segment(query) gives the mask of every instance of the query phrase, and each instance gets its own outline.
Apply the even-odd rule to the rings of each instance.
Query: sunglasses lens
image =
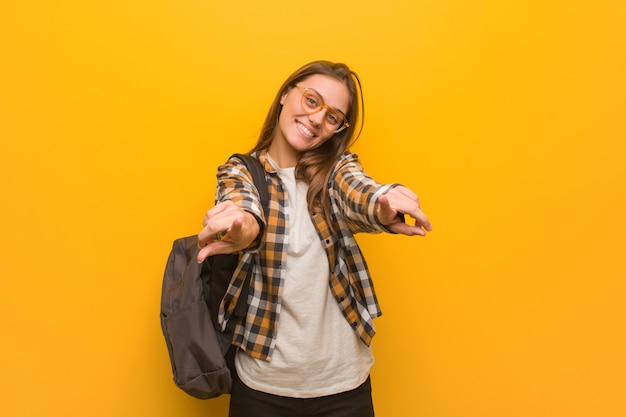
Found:
[[[313,91],[309,90],[305,90],[305,91],[302,97],[302,102],[303,108],[307,111],[312,113],[320,110],[323,103],[323,99],[318,94]]]
[[[341,113],[332,109],[325,105],[323,98],[318,93],[313,90],[308,89],[304,89],[302,97],[302,106],[303,110],[310,114],[318,112],[325,108],[327,111],[324,118],[324,124],[328,130],[337,132],[343,130],[346,126],[345,116]]]

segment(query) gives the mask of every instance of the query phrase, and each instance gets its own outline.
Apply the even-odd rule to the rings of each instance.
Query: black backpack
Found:
[[[231,392],[231,374],[234,367],[234,356],[236,349],[231,343],[237,318],[247,314],[247,296],[251,271],[248,272],[239,301],[225,331],[221,330],[217,323],[218,310],[239,261],[239,254],[219,255],[211,256],[199,265],[196,259],[198,252],[197,235],[175,240],[167,261],[162,286],[160,321],[167,346],[175,384],[188,394],[200,399],[209,399]],[[264,170],[257,158],[248,155],[236,154],[245,164],[252,175],[266,216],[268,211],[269,199]]]

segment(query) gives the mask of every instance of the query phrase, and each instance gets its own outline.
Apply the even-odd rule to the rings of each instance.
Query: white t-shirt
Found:
[[[289,234],[287,244],[288,252],[281,313],[279,317],[275,351],[270,362],[253,358],[241,351],[237,354],[235,362],[238,374],[242,381],[252,389],[277,395],[301,398],[310,398],[335,394],[356,388],[366,380],[374,361],[370,347],[362,342],[344,317],[329,287],[329,266],[327,257],[308,211],[306,197],[308,187],[305,183],[295,180],[294,168],[279,169],[270,159],[283,183],[288,199],[287,213]]]

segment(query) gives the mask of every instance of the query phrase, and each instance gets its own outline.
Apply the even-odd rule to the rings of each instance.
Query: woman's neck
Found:
[[[299,160],[300,154],[292,149],[286,149],[286,147],[279,144],[279,141],[273,141],[268,149],[268,153],[273,161],[274,161],[279,168],[291,168],[296,166]]]

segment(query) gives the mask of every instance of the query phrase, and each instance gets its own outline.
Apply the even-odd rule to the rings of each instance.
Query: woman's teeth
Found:
[[[301,132],[310,137],[312,137],[314,136],[313,132],[312,132],[303,125],[304,124],[298,123],[298,127]]]

